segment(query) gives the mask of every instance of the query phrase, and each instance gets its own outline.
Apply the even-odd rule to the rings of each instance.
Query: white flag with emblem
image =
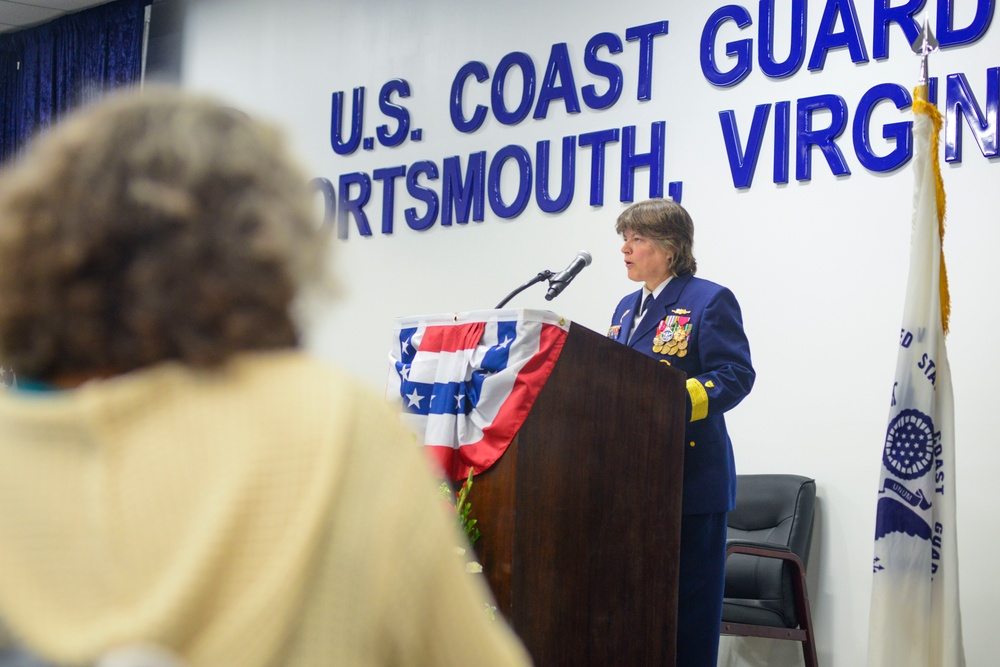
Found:
[[[956,532],[953,393],[945,345],[949,299],[942,250],[944,195],[937,156],[941,117],[935,107],[915,96],[913,132],[915,182],[910,267],[892,399],[882,459],[877,503],[868,667],[960,667],[965,666],[958,587],[958,560]]]

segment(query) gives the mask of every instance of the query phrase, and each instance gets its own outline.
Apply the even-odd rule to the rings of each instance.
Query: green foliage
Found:
[[[468,475],[457,495],[457,499],[453,499],[451,490],[448,484],[442,483],[438,490],[443,498],[454,506],[460,528],[468,537],[470,544],[474,544],[480,536],[480,532],[476,525],[478,520],[471,518],[472,506],[468,500],[468,496],[473,486],[473,472],[471,468]]]
[[[475,544],[480,535],[480,531],[476,526],[477,520],[470,517],[472,508],[471,502],[467,501],[468,495],[471,491],[473,484],[473,472],[471,468],[469,473],[459,492],[456,504],[456,511],[460,526],[469,538],[470,544]]]

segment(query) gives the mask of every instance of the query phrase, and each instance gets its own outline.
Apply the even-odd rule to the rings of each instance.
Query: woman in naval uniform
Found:
[[[622,298],[615,310],[607,336],[659,361],[664,361],[687,374],[685,449],[678,600],[677,663],[678,667],[716,667],[724,587],[726,516],[735,503],[736,477],[733,451],[723,415],[750,393],[755,377],[739,305],[730,289],[695,276],[696,262],[692,252],[694,227],[686,209],[669,199],[653,199],[633,204],[619,216],[615,228],[625,241],[621,249],[629,279],[642,284],[642,288]]]

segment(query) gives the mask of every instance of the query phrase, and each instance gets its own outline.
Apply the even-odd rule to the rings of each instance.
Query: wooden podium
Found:
[[[674,665],[678,564],[686,394],[684,373],[573,323],[558,362],[515,440],[496,464],[476,478],[470,499],[482,533],[475,547],[500,609],[526,645],[537,666]]]

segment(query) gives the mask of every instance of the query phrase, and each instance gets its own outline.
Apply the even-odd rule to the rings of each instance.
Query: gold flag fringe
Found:
[[[914,91],[913,108],[914,113],[924,114],[931,118],[934,130],[931,145],[931,161],[935,179],[936,199],[936,209],[941,250],[939,280],[941,315],[943,334],[948,335],[951,310],[950,297],[943,245],[945,228],[946,200],[939,160],[939,137],[942,125],[942,115],[935,106],[922,98],[918,91]]]

